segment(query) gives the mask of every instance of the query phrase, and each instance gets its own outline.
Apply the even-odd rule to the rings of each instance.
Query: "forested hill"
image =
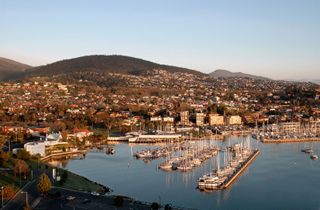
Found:
[[[14,61],[9,59],[0,57],[0,81],[5,81],[16,78],[18,76],[22,74],[26,69],[31,68],[31,66]]]
[[[183,72],[193,74],[199,76],[204,76],[206,75],[198,71],[177,67],[157,64],[152,62],[127,56],[113,55],[108,56],[102,55],[93,55],[91,56],[87,56],[65,60],[59,61],[54,63],[39,67],[25,75],[27,77],[47,76],[51,76],[79,72],[97,72],[106,73],[108,72],[125,74],[142,75],[146,74],[148,70],[157,69],[161,69],[166,70],[170,72]]]

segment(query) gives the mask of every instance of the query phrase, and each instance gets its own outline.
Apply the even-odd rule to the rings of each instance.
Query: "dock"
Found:
[[[236,171],[231,175],[228,176],[227,180],[226,180],[220,185],[210,185],[210,182],[208,185],[204,186],[198,186],[198,189],[203,190],[218,190],[227,189],[241,174],[260,153],[260,150],[254,150],[253,152],[242,165],[237,167]]]
[[[72,151],[68,152],[56,153],[48,155],[40,159],[42,161],[46,161],[52,159],[63,159],[63,158],[67,159],[67,158],[72,156],[75,155],[82,154],[86,154],[87,152],[87,150],[79,150],[77,151]]]
[[[246,168],[259,154],[260,152],[260,150],[255,150],[254,152],[240,168],[219,188],[222,189],[227,189],[238,177]]]
[[[260,140],[264,143],[292,143],[307,142],[320,141],[320,138],[307,138],[303,139],[266,139]]]

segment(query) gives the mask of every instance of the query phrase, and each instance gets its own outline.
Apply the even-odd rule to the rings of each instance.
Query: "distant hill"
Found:
[[[161,69],[166,70],[170,72],[184,72],[192,74],[199,76],[206,76],[206,74],[193,70],[172,66],[167,65],[163,65],[140,59],[126,56],[114,55],[107,56],[103,55],[90,55],[92,56],[87,56],[70,59],[66,60],[62,60],[54,63],[43,66],[37,67],[31,71],[26,74],[27,77],[46,76],[50,76],[62,74],[66,74],[76,72],[109,72],[126,74],[141,75],[145,74],[148,70],[157,69]]]
[[[0,57],[0,81],[7,81],[11,79],[13,79],[21,75],[27,69],[32,68],[32,66],[31,66],[14,61],[9,59]]]
[[[219,70],[221,69],[217,70],[213,71],[215,72],[209,73],[210,76],[215,77],[245,77],[253,79],[268,80],[272,80],[269,78],[260,76],[250,75],[252,74],[247,74],[239,72],[234,73],[226,70]]]

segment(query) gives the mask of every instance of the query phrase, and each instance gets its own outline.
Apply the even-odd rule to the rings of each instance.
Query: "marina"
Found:
[[[264,144],[251,138],[251,147],[253,151],[259,150],[242,168],[236,172],[234,178],[230,178],[220,190],[212,189],[197,189],[199,177],[212,172],[218,167],[218,158],[221,166],[229,162],[231,153],[227,151],[230,146],[234,147],[237,142],[247,148],[249,137],[230,136],[223,140],[206,140],[198,143],[217,146],[221,148],[220,154],[207,159],[198,166],[189,171],[175,170],[159,170],[157,166],[169,159],[169,156],[156,158],[146,162],[132,156],[135,152],[151,148],[156,149],[155,145],[119,143],[112,145],[117,152],[113,155],[108,155],[104,152],[92,152],[88,151],[83,160],[75,159],[61,160],[60,166],[111,188],[114,195],[125,195],[148,203],[157,202],[163,206],[170,203],[174,206],[197,209],[232,209],[236,206],[240,209],[265,209],[286,208],[295,209],[301,199],[305,200],[305,209],[316,209],[319,205],[317,194],[320,185],[317,181],[320,170],[320,162],[311,158],[309,153],[301,152],[301,149],[312,148],[314,154],[320,154],[319,142],[302,142],[294,144]]]
[[[251,149],[250,139],[249,141],[248,139],[246,147],[243,147],[242,144],[236,143],[232,146],[227,147],[224,153],[224,167],[220,169],[220,153],[218,153],[217,164],[217,168],[212,171],[214,172],[204,174],[203,177],[198,178],[198,189],[202,190],[207,189],[211,189],[220,190],[229,187],[232,182],[239,176],[252,161],[256,158],[260,151],[256,149],[256,150]]]

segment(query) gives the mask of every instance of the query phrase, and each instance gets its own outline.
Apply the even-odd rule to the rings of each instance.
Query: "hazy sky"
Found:
[[[208,73],[218,69],[225,69],[235,72],[241,72],[269,77],[275,79],[320,79],[320,0],[219,0],[160,0],[156,1],[146,0],[95,0],[78,0],[32,1],[0,0],[0,56],[11,59],[34,66],[48,64],[59,60],[95,54],[111,55],[115,54],[136,57],[162,64],[173,65],[197,70]]]

